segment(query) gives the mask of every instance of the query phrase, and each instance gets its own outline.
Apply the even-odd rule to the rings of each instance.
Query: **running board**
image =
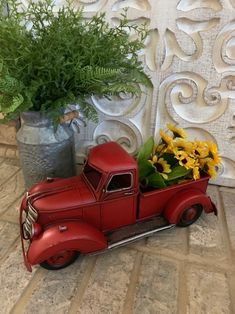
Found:
[[[121,240],[120,241],[108,244],[107,250],[108,248],[108,250],[116,248],[134,242],[148,236],[154,235],[152,234],[168,229],[170,229],[176,226],[175,224],[171,224],[169,225],[163,226],[140,234],[135,235],[131,237]]]

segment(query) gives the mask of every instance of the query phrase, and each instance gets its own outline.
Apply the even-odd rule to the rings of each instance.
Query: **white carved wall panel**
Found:
[[[89,122],[87,128],[83,128],[78,138],[78,154],[81,158],[91,146],[111,140],[119,141],[130,153],[135,153],[140,145],[153,133],[157,138],[159,128],[164,128],[167,122],[172,122],[186,128],[192,138],[208,139],[217,142],[222,156],[222,163],[216,183],[235,187],[235,0],[81,0],[77,0],[75,5],[84,7],[84,11],[88,18],[98,12],[106,12],[107,18],[111,25],[115,26],[123,9],[128,7],[128,18],[131,23],[138,23],[147,22],[150,32],[145,44],[145,49],[139,54],[144,63],[146,71],[152,79],[154,86],[153,91],[143,91],[141,98],[131,98],[131,95],[122,95],[110,101],[93,96],[92,101],[99,114],[99,121],[98,125]],[[62,1],[57,1],[58,5],[62,5]]]

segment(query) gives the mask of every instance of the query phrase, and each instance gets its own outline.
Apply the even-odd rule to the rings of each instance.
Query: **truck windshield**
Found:
[[[98,171],[92,167],[88,164],[86,164],[83,171],[86,177],[90,183],[92,187],[96,190],[98,186],[101,179],[102,174]]]

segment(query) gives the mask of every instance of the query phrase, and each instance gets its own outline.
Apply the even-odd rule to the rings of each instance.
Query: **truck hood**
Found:
[[[34,208],[39,212],[49,212],[74,208],[84,206],[82,205],[90,204],[95,202],[95,198],[92,192],[84,180],[81,176],[71,177],[73,178],[61,179],[52,179],[52,181],[45,181],[38,184],[33,187],[29,192],[30,197],[30,201]]]

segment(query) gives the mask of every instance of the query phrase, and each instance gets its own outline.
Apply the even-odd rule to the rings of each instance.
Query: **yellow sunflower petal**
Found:
[[[168,146],[173,147],[173,139],[168,135],[161,129],[160,129],[159,133],[161,137],[163,142],[168,145]]]
[[[152,159],[153,163],[156,163],[158,159],[156,155],[154,155]]]
[[[193,146],[192,153],[195,158],[205,158],[209,155],[209,151],[208,147],[205,142],[199,141],[200,140],[195,140],[193,144]]]
[[[167,162],[167,161],[162,158],[161,157],[158,161],[159,165],[160,163],[163,169],[162,172],[165,173],[170,173],[171,171],[170,166]]]
[[[200,178],[200,176],[199,167],[194,167],[193,170],[193,176],[194,180],[196,180]]]
[[[207,143],[206,141],[209,151],[209,157],[214,160],[215,164],[218,165],[221,163],[221,157],[219,155],[218,149],[216,144],[212,142],[207,141]]]
[[[187,138],[187,134],[185,130],[181,128],[178,128],[173,125],[169,123],[170,124],[167,124],[168,129],[173,133],[175,138]]]
[[[178,138],[173,141],[173,149],[174,153],[178,153],[177,152],[182,150],[190,154],[193,152],[193,144],[191,142],[181,138]]]

